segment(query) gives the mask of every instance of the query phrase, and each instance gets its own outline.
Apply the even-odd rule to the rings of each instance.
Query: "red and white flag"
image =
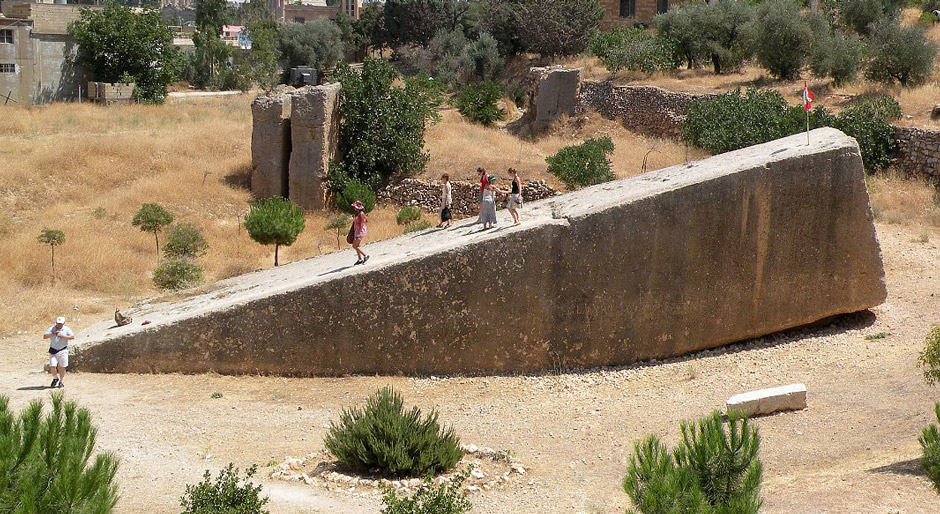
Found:
[[[804,81],[803,99],[804,107],[804,111],[809,112],[812,108],[812,103],[815,98],[813,92],[809,90],[806,81]]]

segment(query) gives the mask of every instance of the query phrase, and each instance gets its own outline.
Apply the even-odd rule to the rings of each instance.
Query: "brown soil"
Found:
[[[67,394],[92,410],[99,427],[99,448],[117,452],[121,459],[119,513],[176,513],[185,484],[197,482],[205,468],[216,470],[231,461],[242,467],[258,463],[273,514],[312,512],[367,513],[381,510],[377,499],[267,479],[275,463],[321,450],[326,426],[344,407],[358,401],[387,382],[401,389],[409,403],[440,409],[442,418],[453,423],[465,442],[512,451],[530,472],[509,487],[474,495],[475,513],[624,512],[629,500],[619,487],[634,441],[651,432],[674,444],[679,421],[705,415],[734,393],[800,381],[809,387],[809,409],[756,419],[762,438],[764,513],[935,513],[938,497],[917,467],[919,431],[930,421],[933,403],[940,395],[924,384],[915,360],[929,326],[940,321],[940,230],[879,224],[889,288],[888,301],[868,314],[843,317],[831,325],[794,331],[683,359],[624,368],[534,376],[428,378],[376,377],[305,379],[258,377],[76,374],[69,377]],[[48,378],[38,373],[46,351],[40,338],[19,335],[0,340],[6,350],[0,363],[0,384],[18,409],[34,398],[46,398]],[[863,336],[886,332],[885,339],[867,340]]]

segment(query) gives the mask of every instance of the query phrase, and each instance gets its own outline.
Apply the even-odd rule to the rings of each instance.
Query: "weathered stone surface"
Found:
[[[506,228],[509,213],[500,213],[499,229],[482,231],[467,220],[450,229],[419,232],[365,246],[372,258],[367,266],[351,266],[355,258],[350,249],[219,282],[209,292],[175,303],[140,306],[130,314],[153,323],[116,328],[105,322],[80,333],[73,361],[79,369],[92,371],[260,373],[310,375],[537,371],[554,368],[624,364],[715,347],[878,305],[886,298],[883,268],[856,141],[831,128],[811,132],[812,146],[800,135],[711,158],[593,187],[529,204],[522,226]]]
[[[418,207],[430,212],[436,212],[440,209],[441,189],[440,183],[407,178],[395,183],[391,184],[377,192],[377,199],[390,202],[397,205]],[[457,216],[478,216],[480,207],[480,186],[478,182],[474,183],[451,181],[452,189],[452,213]],[[525,181],[522,190],[522,196],[525,203],[550,197],[559,193],[543,181],[531,181]],[[508,180],[504,183],[505,188],[509,187]]]
[[[554,66],[552,67],[539,67],[531,68],[529,74],[529,105],[523,121],[535,132],[543,130],[556,120],[563,115],[574,115],[577,109],[580,84],[581,68],[569,69]]]
[[[783,411],[804,409],[807,405],[806,401],[807,391],[805,385],[800,383],[765,389],[735,395],[727,400],[726,407],[728,411],[734,410],[751,416],[758,415],[765,415]]]
[[[340,83],[329,84],[298,89],[292,94],[291,119],[291,150],[288,176],[289,188],[289,197],[293,202],[306,209],[318,209],[326,206],[328,164],[335,154],[338,141],[338,117]]]
[[[271,96],[261,96],[252,101],[252,133],[251,148],[252,158],[251,189],[256,198],[266,198],[272,196],[288,196],[288,164],[291,152],[290,118],[291,102],[290,96],[282,94]]]

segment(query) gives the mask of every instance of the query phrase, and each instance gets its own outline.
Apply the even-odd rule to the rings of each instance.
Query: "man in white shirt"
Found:
[[[53,378],[50,387],[64,388],[64,379],[66,375],[66,369],[68,365],[68,341],[73,340],[74,335],[71,329],[65,325],[65,318],[60,316],[55,321],[55,325],[49,327],[44,335],[44,339],[50,340],[50,345],[49,349],[50,357],[48,369]]]

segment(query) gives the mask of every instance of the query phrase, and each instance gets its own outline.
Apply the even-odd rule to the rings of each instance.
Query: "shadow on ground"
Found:
[[[926,476],[920,465],[921,463],[921,459],[918,458],[902,461],[879,467],[866,470],[870,473],[897,474],[897,475]]]

